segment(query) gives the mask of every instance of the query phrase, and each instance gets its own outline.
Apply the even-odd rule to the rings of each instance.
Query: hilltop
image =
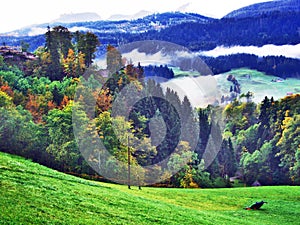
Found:
[[[0,188],[1,192],[0,205],[1,215],[0,224],[134,224],[294,224],[298,220],[300,208],[300,189],[296,187],[281,186],[274,187],[220,189],[176,189],[144,188],[140,191],[136,188],[128,190],[126,186],[89,181],[61,173],[19,157],[6,154],[0,152]],[[261,210],[253,211],[244,210],[243,207],[262,199],[268,202]]]
[[[259,3],[244,7],[240,9],[235,10],[223,17],[226,18],[240,18],[238,19],[249,17],[257,17],[270,14],[275,12],[286,13],[299,13],[300,9],[300,1],[298,0],[273,0],[275,1],[271,1],[260,3]]]
[[[290,0],[288,1],[278,1],[256,4],[234,11],[221,19],[216,19],[207,17],[193,13],[169,12],[149,15],[142,18],[114,21],[104,20],[85,22],[78,22],[68,23],[67,21],[35,25],[0,35],[0,42],[10,45],[18,46],[23,41],[30,43],[30,50],[33,51],[38,47],[44,45],[45,41],[42,36],[47,30],[47,26],[53,27],[60,25],[66,27],[72,32],[78,31],[85,32],[89,31],[95,33],[101,42],[103,47],[99,49],[98,57],[103,54],[105,46],[109,44],[117,46],[136,41],[151,40],[158,40],[172,42],[186,47],[194,52],[211,50],[219,46],[233,46],[237,45],[246,46],[261,46],[269,44],[280,45],[294,45],[299,43],[299,34],[298,27],[300,26],[299,21],[299,0]]]
[[[74,31],[78,30],[81,31],[90,31],[98,33],[127,33],[129,34],[142,33],[146,32],[150,30],[159,30],[176,25],[188,22],[201,23],[206,23],[214,19],[196,14],[176,12],[156,13],[151,14],[145,11],[144,13],[133,15],[131,19],[130,15],[126,20],[125,16],[119,15],[115,15],[107,20],[102,20],[98,17],[92,13],[72,14],[65,14],[60,16],[60,18],[48,23],[38,24],[22,28],[17,30],[2,34],[2,36],[12,36],[17,37],[36,36],[44,33],[49,25],[51,27],[61,25],[68,27],[69,30]]]

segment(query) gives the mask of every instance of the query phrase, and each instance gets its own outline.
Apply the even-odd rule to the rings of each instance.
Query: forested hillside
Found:
[[[287,12],[291,13],[300,11],[300,1],[298,0],[275,0],[271,1],[268,1],[247,6],[240,9],[235,10],[224,17],[227,18],[236,18],[255,17],[259,17],[262,15],[267,15],[275,11],[280,12]]]
[[[101,41],[104,47],[100,49],[100,54],[105,52],[105,47],[109,44],[117,46],[135,41],[148,40],[159,40],[172,42],[186,47],[192,51],[200,51],[211,50],[218,46],[233,46],[237,45],[246,46],[260,46],[268,44],[283,45],[289,44],[293,45],[299,43],[299,0],[280,1],[262,3],[247,8],[238,10],[221,19],[214,19],[195,14],[178,12],[170,13],[155,14],[135,20],[129,21],[105,21],[83,22],[64,24],[51,24],[52,27],[60,25],[70,28],[68,29],[80,28],[94,32]],[[29,30],[22,29],[14,33],[0,36],[0,43],[5,43],[8,45],[19,45],[23,40],[30,44],[30,50],[33,51],[38,47],[44,44],[45,40],[42,35],[28,36]],[[42,24],[37,28],[46,30],[47,24]],[[236,16],[241,14],[249,16]]]
[[[107,67],[105,75],[98,76],[104,71],[87,70],[92,63],[96,49],[100,42],[94,33],[69,32],[67,28],[60,26],[48,30],[45,35],[46,45],[36,50],[36,59],[18,62],[19,67],[11,60],[0,59],[0,150],[6,152],[23,156],[50,167],[61,171],[89,177],[98,176],[83,157],[74,136],[72,120],[72,111],[76,106],[79,121],[91,120],[96,132],[91,132],[91,127],[81,127],[88,138],[85,143],[91,143],[100,138],[111,155],[104,166],[115,174],[119,174],[118,168],[111,168],[114,158],[123,161],[127,160],[128,147],[120,140],[112,124],[117,124],[119,132],[125,134],[134,145],[130,146],[132,164],[147,166],[159,162],[173,152],[172,156],[165,167],[156,167],[156,173],[165,179],[159,185],[181,187],[229,187],[233,185],[230,181],[230,177],[237,177],[243,183],[250,185],[257,180],[263,185],[300,184],[300,139],[299,128],[300,116],[299,95],[293,95],[277,100],[267,98],[258,105],[252,102],[250,94],[243,95],[229,104],[224,109],[217,104],[202,108],[193,109],[187,97],[180,101],[176,92],[168,89],[165,93],[159,84],[151,80],[145,84],[139,79],[145,77],[144,71],[159,73],[165,71],[172,77],[172,71],[165,67],[157,69],[124,63],[121,54],[111,45],[107,47]],[[113,117],[112,103],[129,83],[136,87],[131,97],[142,95],[150,90],[154,90],[159,97],[146,98],[134,105],[130,113],[128,122],[125,117]],[[155,116],[162,118],[166,124],[166,136],[156,148],[151,141],[150,120]],[[203,156],[211,142],[210,136],[218,137],[220,148],[216,157],[208,167]],[[94,115],[86,113],[84,104],[81,109],[74,100],[75,92],[79,89],[79,98],[84,102],[91,101]],[[186,157],[192,159],[174,175],[169,179],[168,169],[180,166]],[[192,143],[191,139],[179,139],[181,131],[194,137],[198,143]],[[145,171],[139,171],[146,184],[151,178],[143,175]],[[91,163],[100,164],[100,158],[90,158]],[[223,120],[224,126],[216,122],[216,115]],[[110,78],[102,85],[100,84],[108,73]],[[121,99],[120,104],[125,104],[129,99]],[[81,84],[86,84],[84,89],[80,89]],[[82,76],[88,71],[89,76]],[[216,128],[221,133],[216,135]],[[157,133],[165,132],[156,129]],[[118,177],[113,178],[118,182]]]
[[[232,54],[234,55],[220,56],[215,58],[213,57],[201,57],[204,61],[209,67],[214,74],[219,74],[230,71],[235,68],[242,68],[244,67],[260,71],[270,75],[274,75],[280,77],[284,79],[289,78],[300,78],[300,70],[299,72],[300,64],[300,59],[295,59],[289,58],[282,56],[271,56],[259,57],[255,55],[247,54]]]
[[[236,46],[265,46],[269,44],[280,46],[281,45],[295,45],[299,44],[299,30],[300,24],[299,13],[299,0],[291,0],[287,1],[275,1],[256,4],[235,11],[220,19],[214,19],[191,13],[182,13],[178,12],[155,14],[134,20],[81,22],[69,23],[54,23],[49,25],[53,27],[65,27],[71,30],[78,29],[91,31],[95,36],[82,38],[78,42],[78,50],[73,49],[75,56],[80,48],[85,48],[82,46],[83,40],[97,37],[101,41],[101,45],[97,47],[93,57],[97,58],[104,56],[109,45],[117,47],[137,41],[150,40],[156,40],[165,41],[183,46],[191,51],[201,55],[201,52],[211,50],[221,46],[225,47]],[[279,55],[273,56],[273,52],[269,52],[270,56],[260,57],[255,55],[239,54],[216,57],[217,58],[201,56],[214,74],[224,73],[234,68],[246,67],[284,78],[299,78],[299,58],[289,58]],[[0,35],[0,43],[5,46],[21,46],[31,52],[37,51],[36,54],[40,54],[37,49],[41,46],[47,46],[49,39],[48,35],[33,34],[33,30],[41,30],[48,31],[48,24],[41,24],[33,27],[29,27],[15,31],[4,35]],[[89,65],[89,54],[85,53],[86,60],[85,66]],[[68,53],[63,50],[64,57]],[[52,62],[54,67],[57,62]],[[86,48],[84,51],[91,51]],[[71,54],[68,60],[72,58]]]

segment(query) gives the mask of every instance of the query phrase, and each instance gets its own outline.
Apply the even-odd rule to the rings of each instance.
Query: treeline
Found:
[[[0,150],[14,154],[18,154],[60,171],[90,176],[98,175],[93,169],[102,167],[109,171],[115,181],[120,181],[127,167],[116,167],[116,160],[127,163],[129,147],[132,165],[148,166],[156,164],[172,154],[167,164],[155,167],[153,172],[164,181],[160,185],[179,187],[231,187],[230,178],[235,176],[250,186],[256,180],[266,185],[289,184],[300,184],[300,150],[299,119],[300,107],[298,103],[300,95],[293,95],[277,101],[266,98],[259,106],[252,102],[250,96],[245,102],[237,99],[223,109],[217,106],[209,106],[204,109],[193,109],[187,97],[181,100],[175,92],[169,89],[164,92],[160,85],[151,80],[143,84],[144,68],[139,65],[124,65],[121,54],[112,46],[107,47],[107,67],[108,79],[98,75],[103,71],[89,70],[85,77],[78,75],[74,76],[54,77],[58,74],[51,59],[59,52],[61,60],[57,66],[61,69],[64,61],[62,48],[55,48],[53,55],[46,50],[36,56],[42,61],[48,57],[49,63],[39,65],[35,70],[20,70],[17,66],[7,65],[0,56]],[[84,155],[74,137],[75,127],[82,135],[80,145],[93,148]],[[110,154],[105,160],[101,156],[101,149],[95,144],[99,138]],[[150,183],[152,177],[147,177],[146,169],[138,171],[140,182]],[[49,34],[56,40],[51,43],[69,39],[63,34]],[[215,158],[210,159],[207,155],[212,149],[212,145],[218,150]],[[127,119],[121,112],[127,112],[129,102],[134,102]],[[170,170],[178,172],[172,176]],[[62,42],[59,46],[63,46],[67,43]],[[156,93],[149,97],[148,93]],[[73,101],[76,95],[78,101]],[[77,122],[73,125],[75,116]],[[114,103],[118,106],[113,109]],[[139,100],[139,96],[145,96]]]
[[[234,46],[238,45],[243,46],[262,46],[268,44],[282,45],[291,44],[291,45],[298,44],[299,38],[298,27],[300,26],[299,19],[299,12],[279,11],[275,11],[270,13],[246,18],[239,18],[207,19],[203,18],[204,22],[195,22],[188,22],[177,25],[173,25],[164,29],[158,30],[152,30],[145,33],[135,34],[129,32],[123,33],[117,31],[117,23],[108,26],[106,21],[86,23],[78,23],[78,26],[82,26],[97,30],[100,27],[109,27],[106,29],[116,29],[116,32],[106,33],[108,32],[101,32],[95,33],[102,42],[103,46],[110,44],[116,45],[129,43],[134,41],[149,40],[159,40],[172,42],[186,47],[192,51],[200,51],[211,50],[218,46]],[[39,46],[44,45],[45,38],[41,35],[33,37],[21,37],[23,38],[1,37],[1,42],[5,42],[10,45],[20,45],[20,41],[24,40],[30,44],[30,49],[34,50]],[[173,19],[172,15],[165,14],[162,18],[157,18],[163,25]],[[146,17],[146,23],[141,19],[132,22],[133,26],[136,23],[144,26],[149,22]],[[199,15],[195,17],[201,17]]]
[[[222,142],[219,151],[217,155],[208,168],[204,169],[205,161],[205,153],[209,145],[209,138],[215,133],[213,115],[220,108],[210,107],[206,109],[197,109],[198,121],[200,126],[199,137],[199,142],[196,149],[197,157],[194,158],[197,160],[192,162],[170,179],[170,183],[174,185],[183,187],[183,180],[189,179],[189,182],[184,184],[190,187],[230,187],[233,182],[241,182],[250,186],[257,181],[262,185],[300,185],[300,133],[299,129],[300,121],[300,108],[298,103],[300,99],[300,95],[292,95],[276,101],[272,98],[270,99],[266,97],[258,106],[249,99],[246,101],[236,100],[226,106],[222,113],[224,117],[225,124],[224,130],[222,130]],[[229,176],[237,180],[229,182]],[[215,138],[214,143],[219,142]]]
[[[298,44],[299,40],[298,27],[300,26],[299,22],[300,21],[294,18],[299,18],[299,13],[279,12],[272,12],[272,13],[258,17],[251,17],[239,19],[229,18],[225,18],[218,20],[213,20],[207,23],[184,23],[158,31],[149,31],[127,40],[130,42],[136,40],[160,40],[172,42],[186,47],[193,51],[199,51],[210,50],[222,45],[227,46],[237,45],[246,46],[262,46],[268,44],[282,45],[285,44]]]
[[[224,135],[233,138],[234,142],[236,159],[239,163],[239,169],[245,182],[249,184],[257,180],[264,185],[293,184],[300,184],[300,150],[299,146],[300,141],[299,136],[300,110],[299,103],[300,95],[291,95],[275,102],[273,98],[270,99],[266,97],[258,107],[252,102],[242,103],[236,100],[224,108],[224,114],[226,118],[226,126]]]
[[[3,61],[1,65],[0,118],[0,150],[7,152],[24,156],[47,166],[66,172],[96,176],[95,172],[84,159],[74,138],[72,122],[72,115],[74,88],[83,82],[87,82],[90,90],[84,90],[81,98],[92,97],[96,104],[94,114],[97,133],[92,133],[86,141],[92,143],[93,138],[101,138],[105,146],[118,160],[126,161],[127,146],[121,141],[112,124],[118,124],[118,129],[122,136],[131,130],[128,134],[131,144],[132,164],[151,165],[160,161],[173,152],[172,156],[166,168],[156,168],[158,173],[166,180],[159,185],[165,185],[179,187],[230,187],[229,178],[238,174],[241,181],[250,185],[256,180],[265,185],[290,184],[299,184],[300,161],[299,108],[299,95],[290,96],[278,101],[266,98],[261,104],[257,105],[250,101],[242,102],[237,100],[226,106],[223,112],[225,123],[224,131],[220,130],[222,136],[216,136],[215,113],[223,111],[218,107],[211,107],[194,110],[186,97],[182,102],[176,94],[169,90],[164,94],[159,84],[151,80],[145,85],[146,89],[140,89],[137,79],[141,74],[140,68],[130,65],[126,66],[117,73],[113,73],[111,77],[101,89],[100,80],[91,75],[87,80],[83,78],[66,78],[61,81],[51,81],[47,78],[24,77],[24,73],[15,67],[7,67]],[[144,92],[151,90],[162,98],[146,98],[136,104],[129,115],[130,120],[126,121],[124,117],[115,117],[111,115],[112,103],[123,88],[133,81],[137,88],[138,92],[131,96],[138,96]],[[210,166],[206,167],[204,156],[212,137],[220,137],[220,149]],[[192,137],[198,136],[198,140],[192,154],[190,139],[185,140],[180,138],[181,129]],[[156,148],[148,137],[155,135],[159,137],[164,135],[162,123],[166,123],[166,136]],[[190,160],[181,170],[170,178],[167,169],[179,167],[187,156]],[[156,130],[150,122],[154,118],[158,121]],[[80,115],[83,120],[89,117],[83,110]],[[61,101],[56,101],[55,93],[59,94]],[[120,102],[126,103],[127,99],[119,99]],[[111,169],[110,164],[111,158],[106,166]],[[21,84],[31,82],[27,87]],[[177,107],[172,108],[168,101]],[[146,180],[152,178],[142,177]],[[187,121],[181,121],[184,117]],[[179,126],[186,123],[184,127]]]
[[[8,153],[20,155],[47,166],[65,172],[70,172],[78,174],[84,174],[95,175],[95,173],[85,161],[81,155],[74,137],[72,122],[72,108],[74,104],[74,97],[76,88],[81,81],[84,80],[81,76],[79,78],[65,77],[60,81],[56,80],[52,81],[46,76],[39,77],[33,76],[26,76],[25,73],[15,66],[7,65],[0,55],[0,150]],[[98,112],[110,104],[109,96],[105,96],[107,92],[103,91],[94,96],[97,103],[94,109]],[[94,83],[97,81],[91,76],[87,82]]]
[[[255,55],[249,54],[233,54],[235,55],[221,56],[215,58],[213,57],[201,57],[207,64],[210,68],[214,74],[218,74],[230,71],[232,69],[245,67],[263,72],[270,75],[274,75],[283,78],[300,78],[300,60],[298,59],[287,58],[283,56],[273,56],[259,57]]]
[[[174,74],[173,70],[168,68],[167,65],[163,66],[164,65],[156,66],[149,65],[144,67],[144,76],[147,77],[152,77],[156,76],[161,77],[168,79],[170,79],[174,78]]]

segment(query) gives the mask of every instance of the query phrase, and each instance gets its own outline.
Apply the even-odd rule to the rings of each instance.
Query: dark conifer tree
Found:
[[[198,112],[199,130],[199,134],[198,143],[196,151],[198,155],[199,159],[201,159],[207,145],[210,133],[211,127],[211,125],[209,121],[210,107],[203,109],[199,108],[197,112]]]

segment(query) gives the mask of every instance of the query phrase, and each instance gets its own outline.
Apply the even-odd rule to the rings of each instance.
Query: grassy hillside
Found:
[[[246,94],[249,90],[254,93],[254,97],[253,101],[257,102],[261,102],[267,95],[270,99],[273,95],[274,99],[279,99],[285,97],[287,93],[300,93],[300,79],[293,78],[289,78],[280,82],[272,82],[272,80],[277,80],[278,77],[264,74],[266,73],[248,69],[243,68],[239,69],[236,69],[224,74],[214,76],[217,80],[220,92],[223,94],[228,95],[230,87],[232,83],[226,80],[228,74],[233,74],[241,85],[241,92]]]
[[[174,189],[144,188],[140,191],[135,186],[131,191],[125,186],[88,181],[58,172],[52,170],[16,156],[0,153],[0,224],[298,224],[300,214],[300,187],[269,187],[222,189]],[[243,210],[243,208],[251,203],[260,200],[264,200],[270,203],[263,206],[262,210],[252,211]]]

